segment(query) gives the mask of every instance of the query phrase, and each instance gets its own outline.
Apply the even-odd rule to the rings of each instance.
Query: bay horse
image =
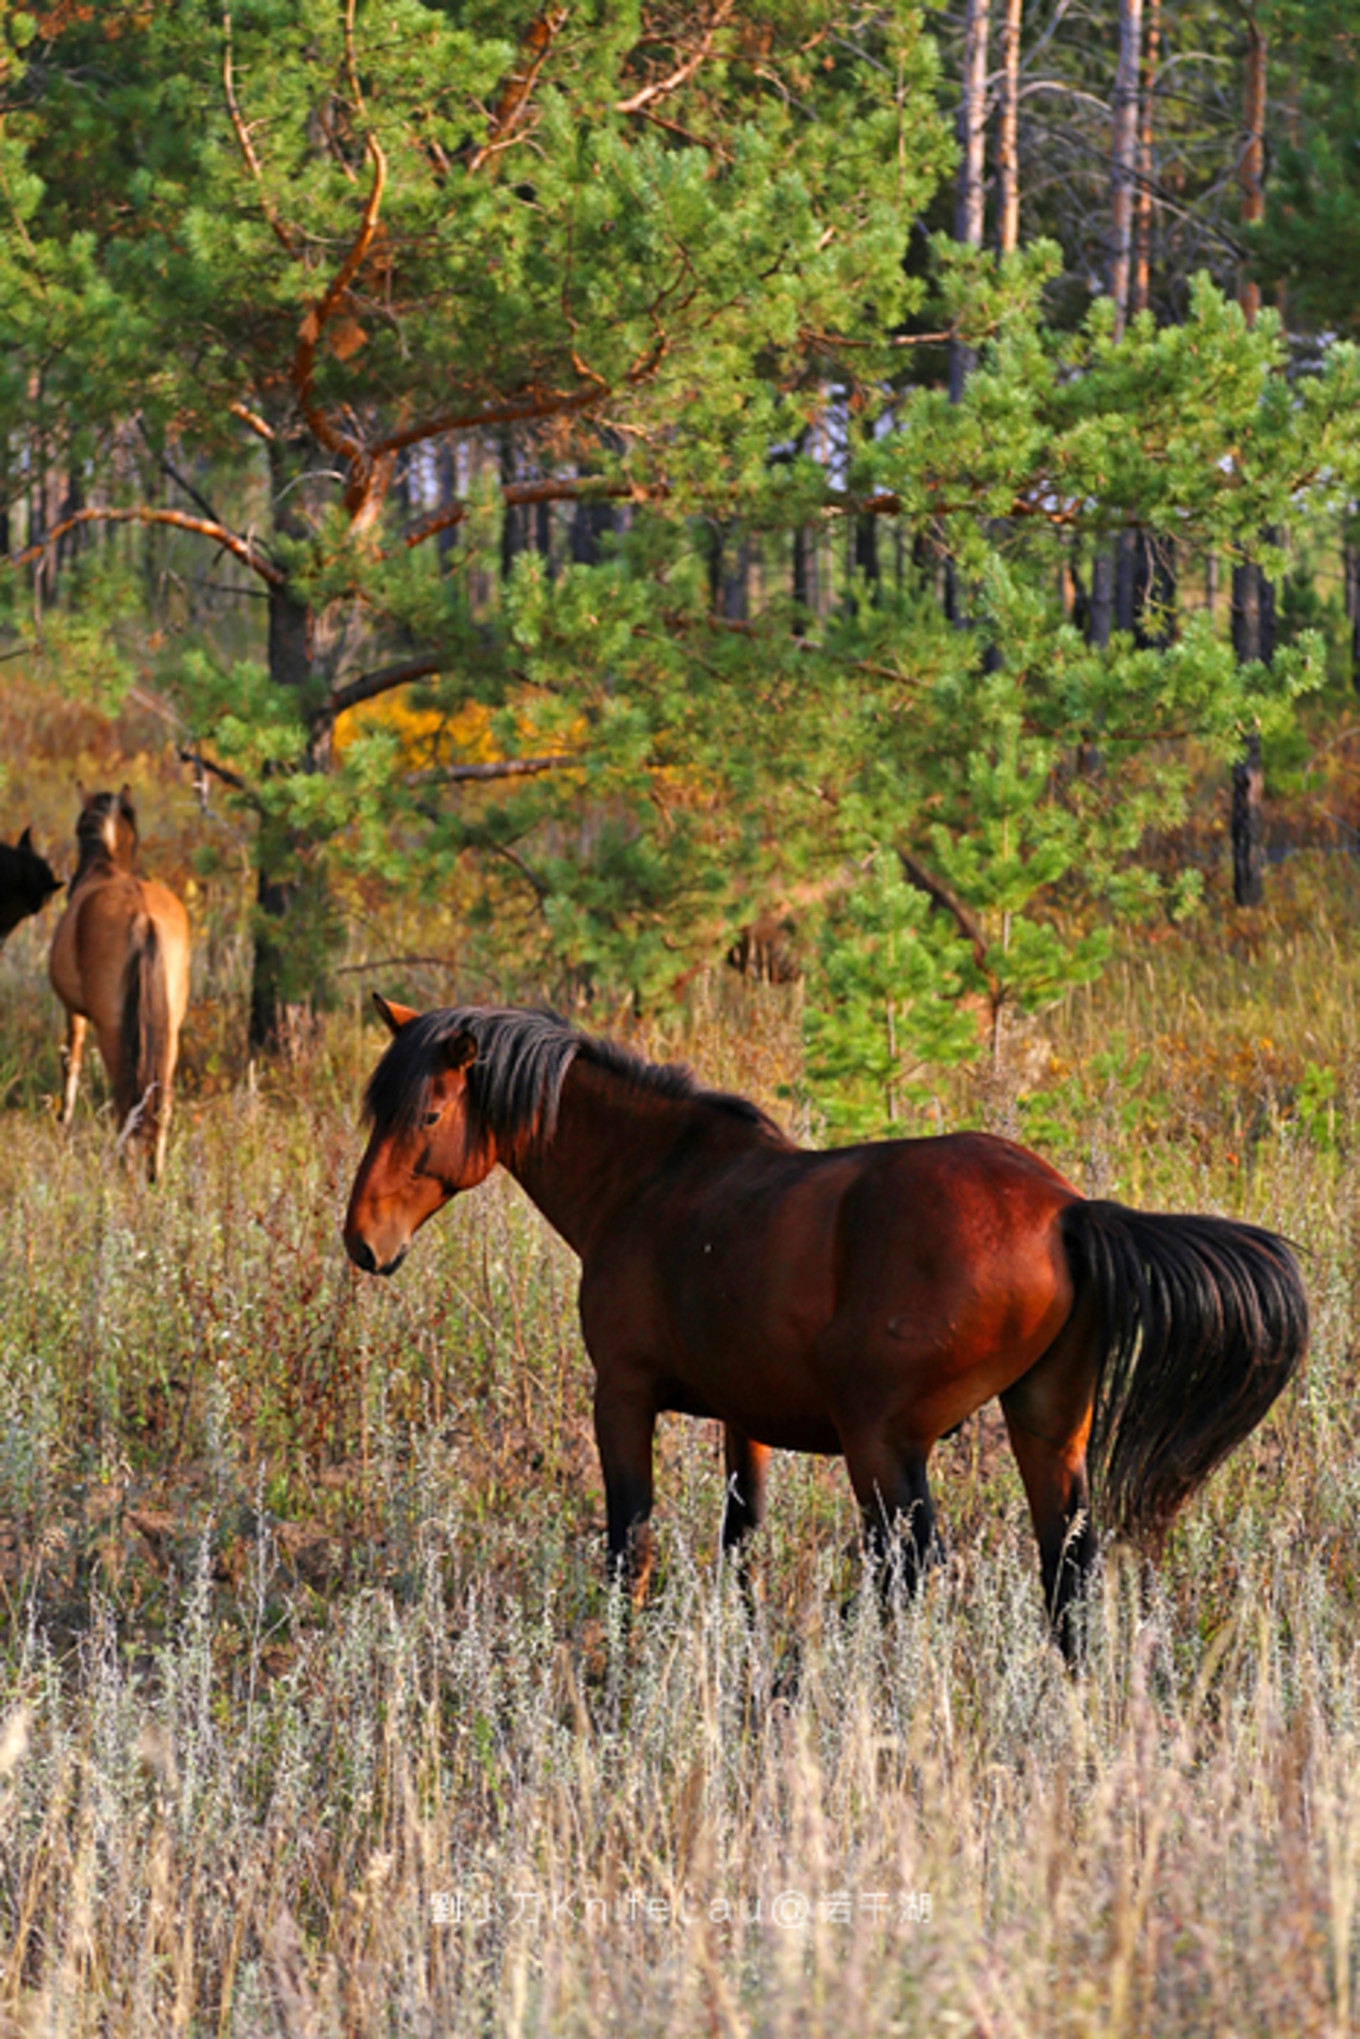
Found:
[[[31,828],[26,827],[15,845],[0,843],[0,945],[22,920],[38,913],[53,894],[63,887],[48,862],[33,848]]]
[[[770,1448],[845,1456],[871,1561],[892,1555],[911,1585],[934,1556],[935,1525],[926,1468],[933,1445],[991,1397],[999,1395],[1038,1539],[1044,1596],[1057,1641],[1071,1662],[1080,1658],[1079,1595],[1097,1551],[1091,1492],[1105,1527],[1157,1549],[1176,1511],[1265,1414],[1303,1362],[1308,1306],[1290,1247],[1273,1233],[1221,1217],[1156,1215],[1084,1198],[1049,1165],[1017,1144],[977,1132],[804,1151],[750,1101],[702,1088],[686,1068],[654,1065],[547,1014],[489,1007],[416,1011],[376,998],[392,1038],[365,1091],[371,1130],[342,1227],[350,1258],[367,1273],[395,1274],[417,1229],[452,1197],[504,1165],[581,1259],[580,1318],[595,1373],[594,1424],[605,1483],[609,1564],[639,1598],[649,1566],[653,1430],[659,1412],[673,1410],[723,1421],[728,1485],[720,1542],[730,1551],[761,1521]]]
[[[49,976],[68,1013],[62,1124],[69,1125],[75,1108],[87,1029],[91,1021],[112,1088],[120,1127],[120,1145],[144,1149],[149,1180],[156,1181],[164,1167],[179,1037],[188,1001],[190,942],[188,915],[180,899],[161,884],[136,876],[137,824],[128,787],[119,792],[83,793],[76,828],[78,865],[50,951]]]

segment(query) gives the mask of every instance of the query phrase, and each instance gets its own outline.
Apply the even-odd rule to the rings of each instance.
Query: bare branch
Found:
[[[732,0],[719,0],[708,27],[697,48],[668,77],[643,88],[629,99],[615,102],[614,111],[622,116],[639,114],[687,82],[701,66],[710,53],[715,35],[732,11]]]
[[[581,755],[574,753],[560,753],[527,758],[485,761],[418,770],[405,775],[404,783],[411,786],[439,783],[484,782],[534,775],[581,763]]]
[[[256,552],[249,541],[216,522],[175,511],[147,506],[119,507],[106,506],[82,509],[59,521],[38,541],[21,552],[7,557],[2,564],[16,567],[32,563],[41,558],[55,542],[69,531],[87,523],[114,522],[164,525],[207,537],[231,553],[272,585],[281,587],[287,578],[284,572]]]
[[[994,1008],[1000,1005],[1003,994],[999,981],[986,962],[986,944],[976,923],[957,899],[909,852],[899,848],[898,855],[904,874],[911,885],[924,894],[935,908],[951,919],[970,948],[977,968],[987,982]]]
[[[233,401],[228,406],[228,412],[243,422],[260,437],[267,442],[273,441],[275,435],[273,429],[264,418],[240,401]]]
[[[143,418],[139,414],[137,421],[139,431],[144,442],[157,459],[163,473],[181,489],[211,521],[220,524],[222,520],[214,505],[181,473],[165,452],[156,450],[152,442]]]
[[[181,746],[176,753],[181,761],[191,765],[201,772],[210,774],[234,790],[253,797],[253,790],[245,779],[234,771],[220,764],[196,749]]]
[[[639,502],[663,499],[668,492],[664,485],[647,488],[625,482],[608,482],[587,478],[552,478],[539,481],[505,484],[500,491],[501,502],[510,506],[534,505],[539,503],[620,500]],[[408,550],[441,531],[453,528],[465,520],[469,513],[468,505],[454,504],[429,514],[406,533],[403,542]]]
[[[507,81],[493,117],[491,131],[487,141],[476,150],[468,165],[469,174],[476,174],[491,157],[508,146],[521,119],[543,65],[569,13],[567,6],[550,6],[542,8],[529,27],[521,51],[519,63]]]

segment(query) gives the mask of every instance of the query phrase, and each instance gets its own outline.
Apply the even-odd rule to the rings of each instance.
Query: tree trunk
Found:
[[[1147,309],[1150,299],[1150,266],[1151,262],[1154,102],[1161,33],[1161,0],[1148,0],[1141,90],[1137,124],[1137,186],[1134,205],[1134,235],[1133,271],[1130,293],[1130,311],[1136,312]]]
[[[1252,731],[1233,771],[1232,838],[1234,901],[1239,906],[1258,905],[1263,897],[1264,855],[1263,768],[1259,732]],[[1269,664],[1275,647],[1275,614],[1272,585],[1256,563],[1243,560],[1234,565],[1232,579],[1232,642],[1239,665],[1259,659]]]
[[[967,0],[963,78],[958,117],[960,156],[956,190],[955,239],[962,245],[979,248],[983,245],[985,214],[985,157],[989,0]],[[958,402],[974,360],[974,352],[957,339],[951,345],[950,389],[951,401]]]
[[[878,519],[871,515],[856,518],[854,528],[853,564],[856,571],[863,575],[869,587],[871,600],[878,601],[880,581],[880,565],[878,539]]]
[[[1138,147],[1138,87],[1141,38],[1142,0],[1120,0],[1120,52],[1113,99],[1110,291],[1114,302],[1116,336],[1123,333],[1128,309],[1132,251],[1132,235]]]
[[[1023,0],[1006,0],[1006,13],[1002,34],[1001,96],[998,130],[998,171],[1000,190],[998,233],[998,249],[1003,255],[1017,248],[1019,236],[1018,98]]]
[[[1252,731],[1233,773],[1232,838],[1235,903],[1240,906],[1259,904],[1263,894],[1264,838],[1262,806],[1263,778],[1259,732]],[[1242,220],[1246,225],[1263,215],[1265,80],[1265,42],[1255,18],[1248,18],[1243,107],[1243,138],[1238,167]],[[1238,662],[1270,661],[1274,653],[1275,625],[1273,590],[1259,566],[1248,560],[1236,563],[1232,576],[1232,641]],[[1259,309],[1261,295],[1243,265],[1239,271],[1239,302],[1249,324]]]
[[[1088,620],[1088,641],[1094,646],[1102,649],[1108,645],[1114,618],[1115,586],[1115,558],[1112,550],[1106,547],[1097,550],[1092,558]]]
[[[1263,900],[1264,846],[1263,796],[1263,775],[1259,732],[1251,732],[1243,755],[1234,766],[1232,784],[1232,843],[1234,903],[1238,906],[1256,906]]]
[[[1244,226],[1258,222],[1264,215],[1264,134],[1266,91],[1266,45],[1257,20],[1248,17],[1243,106],[1243,130],[1238,162],[1238,177],[1241,200],[1240,216]],[[1239,271],[1239,302],[1249,322],[1260,308],[1260,287],[1250,278],[1244,261]]]
[[[500,556],[502,592],[508,587],[515,558],[526,549],[527,529],[527,509],[507,502],[503,508]],[[512,435],[508,428],[502,431],[499,446],[499,470],[502,487],[507,489],[516,479],[516,454]]]

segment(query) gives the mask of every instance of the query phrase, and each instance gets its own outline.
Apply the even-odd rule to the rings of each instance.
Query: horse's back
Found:
[[[1028,1369],[1070,1314],[1074,1294],[1057,1219],[1077,1193],[1037,1155],[986,1134],[964,1134],[814,1152],[772,1149],[735,1158],[666,1210],[641,1198],[625,1224],[621,1254],[594,1289],[589,1315],[614,1345],[651,1323],[669,1327],[663,1343],[677,1376],[707,1404],[765,1442],[825,1450],[861,1416],[937,1435]]]

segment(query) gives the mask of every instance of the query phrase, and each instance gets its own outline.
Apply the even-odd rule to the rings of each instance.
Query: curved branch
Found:
[[[265,218],[282,246],[290,254],[296,252],[293,240],[265,193],[263,171],[235,96],[232,63],[231,17],[229,9],[223,9],[224,50],[222,71],[224,94],[229,114],[243,157],[260,190],[260,202]]]
[[[365,459],[365,451],[356,437],[335,432],[314,401],[312,388],[317,344],[326,325],[369,252],[375,234],[387,173],[386,157],[372,132],[368,133],[366,148],[373,166],[373,181],[353,244],[324,293],[303,319],[290,374],[306,419],[321,444],[357,463]]]
[[[447,655],[432,653],[386,667],[361,676],[332,692],[326,704],[327,713],[336,716],[368,700],[408,683],[437,674],[448,662]]]
[[[1,564],[18,567],[35,562],[62,536],[81,525],[94,522],[116,522],[164,525],[206,537],[231,553],[273,586],[283,586],[287,579],[286,573],[256,553],[248,540],[240,537],[219,523],[168,509],[136,506],[132,507],[95,507],[79,510],[60,520],[35,543],[16,554],[9,554]]]

